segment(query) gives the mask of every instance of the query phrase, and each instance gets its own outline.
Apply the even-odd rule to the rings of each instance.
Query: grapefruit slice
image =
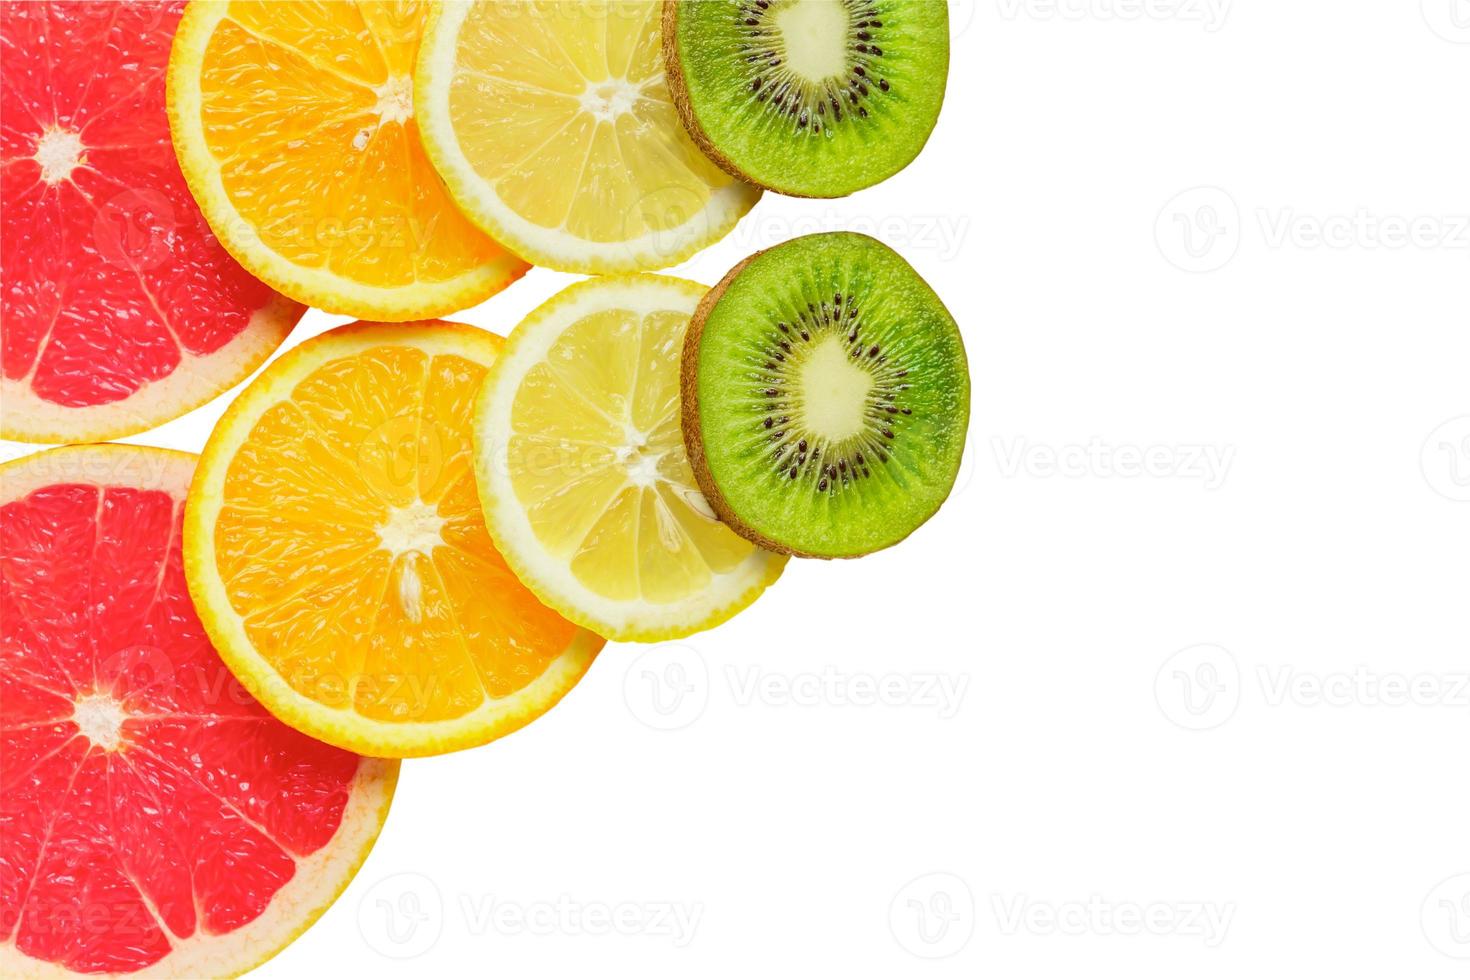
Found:
[[[171,38],[183,4],[0,3],[0,275],[5,285],[0,300],[0,436],[29,442],[73,442],[111,438],[146,430],[198,406],[248,376],[281,342],[305,310],[249,276],[219,245],[188,192],[171,147],[165,103],[165,76]]]
[[[0,905],[0,977],[90,974],[190,977],[235,975],[269,958],[307,928],[345,887],[367,854],[386,816],[398,770],[395,762],[366,759],[312,740],[273,718],[234,680],[210,645],[191,604],[183,573],[180,526],[195,456],[145,447],[100,445],[51,450],[0,466]]]
[[[493,333],[458,324],[426,320],[409,324],[354,323],[313,338],[272,362],[229,407],[206,445],[190,495],[183,533],[187,578],[205,627],[227,663],[280,718],[324,741],[373,756],[398,757],[434,754],[485,743],[522,727],[552,708],[582,677],[605,642],[544,606],[509,569],[487,534],[472,467],[473,402],[504,342]]]

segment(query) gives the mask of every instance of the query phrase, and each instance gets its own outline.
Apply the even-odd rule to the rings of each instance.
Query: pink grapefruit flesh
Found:
[[[363,758],[310,739],[273,718],[235,681],[209,643],[192,606],[183,573],[179,527],[195,456],[156,449],[105,445],[60,448],[0,466],[0,905],[0,976],[139,973],[183,977],[234,975],[272,956],[305,929],[344,888],[372,845],[391,799],[398,764]]]
[[[171,40],[184,3],[0,3],[0,348],[0,436],[32,442],[71,442],[110,438],[150,428],[196,407],[243,379],[278,346],[305,310],[252,278],[219,246],[188,191],[173,152],[166,112],[166,72]]]

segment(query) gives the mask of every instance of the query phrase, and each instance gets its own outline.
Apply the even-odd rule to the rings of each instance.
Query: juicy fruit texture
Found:
[[[895,544],[927,520],[949,495],[960,465],[968,423],[970,384],[959,328],[934,292],[900,256],[878,241],[852,232],[805,236],[757,254],[735,268],[699,307],[683,352],[683,411],[685,436],[699,483],[721,518],[738,532],[772,550],[811,557],[853,557]]]
[[[751,545],[718,522],[695,484],[681,437],[679,415],[679,356],[689,318],[706,287],[669,277],[641,275],[576,283],[533,312],[515,331],[479,398],[475,422],[476,466],[487,522],[502,553],[538,596],[570,619],[613,639],[654,640],[686,635],[717,624],[749,604],[780,574],[786,560]]]
[[[122,974],[137,972],[182,977],[233,975],[266,960],[307,927],[344,888],[374,842],[391,798],[398,764],[362,758],[312,740],[273,718],[235,681],[208,642],[187,593],[178,536],[194,456],[143,447],[102,445],[59,449],[0,466],[0,930],[0,974],[12,977],[59,972]]]
[[[323,740],[372,755],[424,755],[487,742],[538,718],[578,681],[603,643],[544,607],[509,571],[486,533],[471,466],[471,403],[502,342],[491,333],[456,324],[423,322],[401,325],[353,323],[307,342],[272,364],[229,409],[209,441],[190,498],[184,541],[189,581],[206,627],[232,669],[259,687],[262,700],[280,717]]]
[[[726,234],[759,198],[759,191],[722,173],[693,145],[677,118],[660,57],[659,4],[654,0],[615,0],[611,2],[494,0],[444,5],[429,28],[420,60],[415,97],[428,151],[463,211],[484,229],[532,262],[567,271],[599,273],[634,271],[673,265]]]
[[[523,274],[527,266],[460,216],[425,156],[413,114],[412,73],[429,4],[421,2],[280,3],[269,0],[232,0],[191,5],[180,26],[169,68],[169,111],[182,168],[213,229],[247,268],[288,295],[332,312],[397,321],[432,316],[477,304]]]
[[[39,443],[96,440],[139,432],[184,413],[238,382],[268,357],[304,311],[248,275],[214,239],[186,187],[170,146],[164,95],[169,43],[183,3],[125,4],[35,3],[0,4],[0,279],[0,402],[0,436]]]
[[[918,155],[936,124],[945,89],[949,55],[948,4],[939,0],[666,0],[664,19],[665,57],[681,117],[700,146],[728,172],[787,195],[835,198],[875,184],[900,171]]]

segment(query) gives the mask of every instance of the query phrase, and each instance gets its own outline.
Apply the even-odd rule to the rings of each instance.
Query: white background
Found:
[[[652,648],[611,644],[564,704],[526,730],[482,749],[407,764],[378,847],[339,902],[259,977],[1024,977],[1465,976],[1470,939],[1470,779],[1466,779],[1470,625],[1470,181],[1470,3],[1455,0],[968,0],[954,5],[951,89],[938,130],[918,162],[882,186],[833,203],[767,196],[731,236],[673,272],[711,284],[747,252],[809,230],[865,229],[900,249],[947,301],[966,334],[974,388],[969,450],[958,488],[943,511],[902,546],[852,563],[796,562],[756,605],[716,631]],[[503,332],[572,277],[540,270],[456,319]],[[229,396],[134,441],[198,451]],[[292,344],[342,321],[310,312]]]

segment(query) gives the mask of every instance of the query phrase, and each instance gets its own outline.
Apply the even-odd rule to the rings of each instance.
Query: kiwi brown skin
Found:
[[[706,157],[727,174],[746,183],[790,197],[814,199],[822,195],[804,194],[762,183],[743,171],[717,148],[701,125],[692,109],[676,38],[676,32],[680,5],[687,0],[663,0],[661,15],[661,44],[665,66],[666,83],[674,100],[678,115],[691,139]]]
[[[680,374],[681,426],[687,457],[701,491],[721,521],[739,536],[769,551],[801,557],[822,557],[802,553],[764,536],[740,520],[730,507],[710,473],[704,447],[700,420],[697,384],[697,368],[704,325],[709,315],[730,285],[747,266],[762,254],[764,249],[744,258],[722,278],[701,300],[690,320],[682,349]],[[668,8],[676,3],[666,3],[665,12]]]

